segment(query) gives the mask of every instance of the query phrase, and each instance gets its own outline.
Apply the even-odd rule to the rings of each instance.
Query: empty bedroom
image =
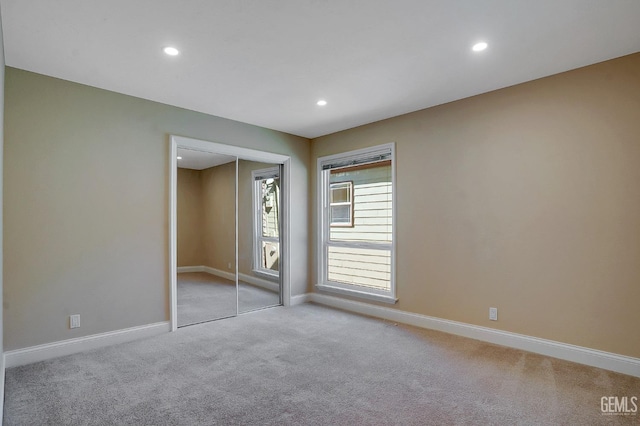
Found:
[[[73,425],[348,424],[387,425],[638,424],[640,420],[640,85],[640,3],[625,0],[597,1],[282,0],[152,1],[0,0],[2,57],[0,237],[2,425]]]

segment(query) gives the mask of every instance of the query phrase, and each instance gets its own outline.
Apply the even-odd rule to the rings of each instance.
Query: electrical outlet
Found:
[[[231,269],[232,268],[231,264],[232,265],[230,261],[228,264],[228,269]]]
[[[497,308],[490,307],[489,310],[489,319],[495,321],[497,321],[498,317],[498,312]]]
[[[69,324],[70,329],[77,328],[81,327],[80,326],[80,315],[78,314],[74,315],[70,315],[69,320]]]

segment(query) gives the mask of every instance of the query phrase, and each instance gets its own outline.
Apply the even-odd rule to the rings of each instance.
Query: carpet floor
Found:
[[[236,289],[235,282],[202,272],[194,273],[179,273],[177,279],[177,299],[178,313],[177,318],[179,327],[229,317],[236,315]],[[239,312],[246,312],[267,307],[279,305],[279,294],[239,281],[237,304]]]
[[[309,304],[289,308],[278,307],[185,328],[150,338],[6,370],[5,425],[337,425],[553,425],[638,424],[640,416],[603,416],[600,410],[601,396],[640,396],[640,379],[595,368],[437,332],[405,326]]]

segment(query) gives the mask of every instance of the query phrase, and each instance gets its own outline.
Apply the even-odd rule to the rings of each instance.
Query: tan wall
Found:
[[[292,158],[292,199],[301,201],[292,204],[292,295],[305,293],[308,280],[308,186],[310,147],[308,140],[274,131],[7,67],[5,84],[4,241],[4,349],[8,350],[169,320],[169,135],[174,134],[288,155]],[[82,314],[82,328],[71,330],[67,327],[69,314]]]
[[[312,141],[312,165],[317,157],[389,142],[397,142],[397,303],[394,308],[632,356],[640,357],[640,188],[640,53],[611,61],[323,137]],[[499,307],[499,322],[488,321],[488,307]]]
[[[178,169],[178,197],[177,201],[178,221],[178,266],[192,266],[203,265],[229,272],[235,272],[235,162],[203,170]],[[272,167],[273,164],[262,163],[239,159],[238,192],[238,229],[239,245],[238,261],[240,273],[254,275],[252,269],[253,244],[252,189],[252,171]]]
[[[210,168],[201,171],[202,189],[203,223],[203,238],[205,254],[204,265],[223,271],[235,273],[235,194],[236,162],[226,164]]]
[[[177,267],[205,265],[205,256],[203,235],[204,219],[202,193],[201,171],[197,170],[178,168],[177,175]]]

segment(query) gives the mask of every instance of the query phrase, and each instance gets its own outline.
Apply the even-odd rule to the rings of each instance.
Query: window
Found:
[[[353,227],[353,182],[338,182],[330,184],[330,226]]]
[[[394,144],[388,144],[318,159],[319,229],[319,280],[317,285],[319,289],[393,303],[395,302],[394,262],[394,221],[395,211],[393,195],[394,191]]]
[[[267,169],[253,170],[252,175],[254,184],[253,188],[254,220],[254,271],[274,277],[279,277],[280,240],[279,230],[280,224],[280,173],[279,166]]]

